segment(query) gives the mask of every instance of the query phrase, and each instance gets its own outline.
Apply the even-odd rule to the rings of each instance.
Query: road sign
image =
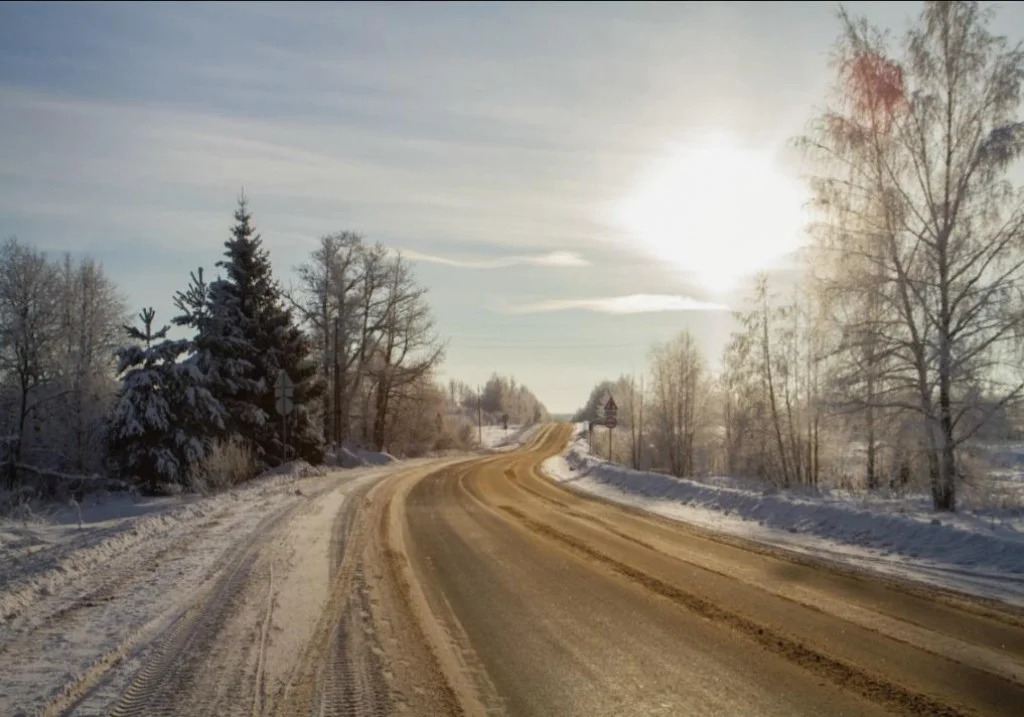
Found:
[[[293,400],[294,390],[294,384],[287,374],[285,370],[281,369],[278,374],[274,389],[275,399],[275,408],[278,414],[284,416],[290,414],[294,408]]]
[[[275,409],[279,415],[285,416],[291,413],[294,409],[294,404],[291,398],[287,398],[283,399],[278,397],[275,401]]]
[[[613,414],[617,413],[618,408],[615,402],[613,397],[609,394],[609,398],[604,407],[605,414]]]
[[[604,414],[604,425],[610,429],[613,428],[617,425],[617,415],[618,407],[610,393],[608,400],[604,406],[603,412]]]
[[[280,369],[275,383],[275,392],[284,393],[290,397],[294,391],[294,384],[284,369]]]

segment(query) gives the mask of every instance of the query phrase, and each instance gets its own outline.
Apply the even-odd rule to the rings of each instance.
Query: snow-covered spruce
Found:
[[[323,391],[322,382],[316,379],[316,366],[310,359],[311,345],[284,305],[282,291],[273,277],[269,256],[254,228],[244,196],[239,199],[231,238],[225,242],[225,258],[216,265],[225,271],[225,276],[207,284],[200,269],[185,292],[176,293],[175,304],[181,314],[173,320],[177,324],[195,329],[193,343],[197,364],[208,377],[211,394],[224,406],[227,435],[250,442],[258,460],[265,465],[276,465],[295,457],[317,464],[323,461],[323,440],[313,422],[309,406]],[[294,412],[289,418],[287,446],[283,443],[274,407],[273,383],[282,368],[295,383]]]
[[[206,387],[206,380],[194,357],[178,360],[190,350],[190,342],[166,339],[168,327],[153,331],[154,310],[148,308],[139,313],[143,328],[125,327],[131,338],[142,343],[126,346],[118,351],[118,371],[122,376],[122,388],[115,402],[108,429],[108,442],[111,462],[118,474],[133,479],[150,492],[156,492],[166,485],[184,485],[190,465],[204,457],[211,440],[223,430],[223,409]]]

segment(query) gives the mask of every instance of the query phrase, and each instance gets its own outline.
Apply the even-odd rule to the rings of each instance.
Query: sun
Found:
[[[700,284],[713,293],[723,293],[735,288],[742,279],[770,266],[802,244],[805,195],[795,180],[777,168],[770,152],[744,149],[724,138],[714,138],[696,145],[675,147],[639,183],[635,191],[615,208],[615,220],[643,250],[693,275]]]

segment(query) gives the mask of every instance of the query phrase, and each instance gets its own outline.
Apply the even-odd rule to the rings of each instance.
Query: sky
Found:
[[[96,256],[124,292],[133,311],[151,304],[166,321],[172,314],[171,297],[198,265],[212,273],[229,233],[236,198],[243,187],[278,277],[286,287],[321,235],[349,229],[404,253],[425,286],[448,354],[439,375],[478,384],[496,371],[528,385],[553,412],[572,412],[600,379],[644,371],[649,347],[687,329],[700,341],[712,368],[735,325],[729,310],[740,308],[753,271],[787,272],[807,219],[805,171],[788,144],[825,104],[832,75],[827,60],[839,28],[835,3],[500,3],[404,4],[2,3],[0,7],[0,239],[11,236],[51,253]],[[919,3],[847,3],[848,9],[900,34]],[[1014,39],[1024,38],[1024,5],[1001,6],[994,28]]]

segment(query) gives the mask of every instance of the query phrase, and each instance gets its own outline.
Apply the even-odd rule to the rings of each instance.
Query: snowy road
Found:
[[[151,715],[372,715],[1019,714],[1024,701],[1024,620],[1019,613],[919,585],[902,585],[803,561],[783,553],[583,495],[544,477],[539,466],[567,444],[569,426],[542,427],[523,450],[479,457],[422,461],[303,479],[278,480],[196,503],[184,519],[135,524],[143,540],[118,533],[119,557],[78,572],[68,559],[68,576],[42,584],[23,565],[15,594],[35,599],[6,600],[8,615],[0,630],[0,713]],[[105,547],[91,542],[78,548],[79,563]]]

